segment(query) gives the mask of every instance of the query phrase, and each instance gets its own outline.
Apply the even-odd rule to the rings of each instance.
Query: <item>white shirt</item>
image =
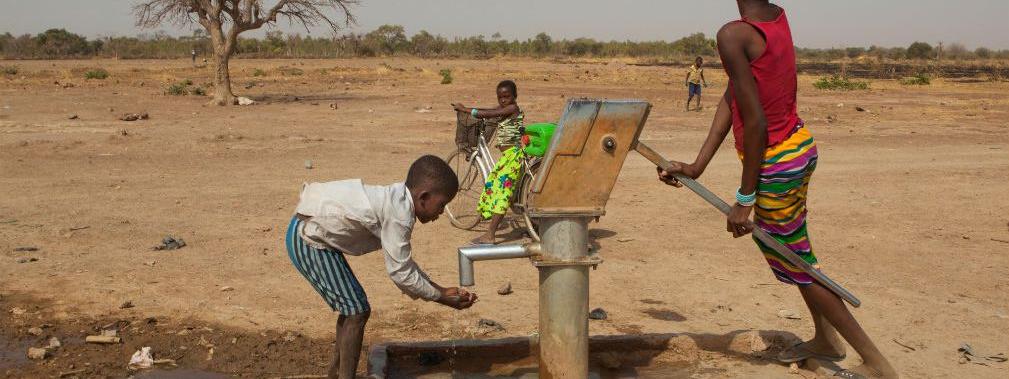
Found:
[[[393,282],[405,293],[415,299],[437,300],[441,294],[412,258],[410,240],[413,227],[416,221],[411,193],[404,183],[398,183],[387,186],[364,185],[359,178],[334,182],[305,184],[302,191],[297,213],[308,218],[299,234],[308,245],[321,249],[332,248],[349,255],[358,256],[382,249],[385,253],[386,269]]]

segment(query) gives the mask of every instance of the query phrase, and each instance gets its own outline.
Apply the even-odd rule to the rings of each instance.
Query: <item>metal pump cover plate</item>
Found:
[[[626,157],[635,144],[647,118],[651,105],[643,100],[619,100],[573,99],[568,102],[554,134],[539,173],[532,184],[527,209],[531,217],[543,217],[599,216],[605,214],[605,207]]]

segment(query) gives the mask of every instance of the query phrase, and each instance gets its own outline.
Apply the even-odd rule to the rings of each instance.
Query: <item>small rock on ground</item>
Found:
[[[790,319],[796,319],[794,320],[802,319],[801,315],[794,311],[794,310],[783,309],[778,311],[777,315],[781,318]]]
[[[477,324],[479,327],[488,328],[499,331],[504,331],[505,327],[497,321],[489,319],[485,319],[481,318]]]
[[[49,354],[48,350],[43,348],[28,348],[27,353],[27,358],[35,360],[41,360],[46,358]]]
[[[500,295],[507,295],[512,293],[512,287],[510,282],[511,281],[507,282],[496,291]]]
[[[594,320],[606,320],[608,317],[608,313],[602,308],[596,308],[589,312],[588,318]]]
[[[145,112],[143,113],[127,113],[122,115],[119,119],[122,121],[130,121],[145,120],[149,118],[149,114]]]
[[[162,241],[161,245],[156,246],[152,249],[157,250],[172,250],[181,248],[187,245],[181,238],[177,238],[170,236],[166,236]]]

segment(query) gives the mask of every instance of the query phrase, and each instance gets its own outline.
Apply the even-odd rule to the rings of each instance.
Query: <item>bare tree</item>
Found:
[[[232,105],[237,100],[231,90],[229,70],[229,61],[236,49],[238,35],[243,32],[260,28],[266,24],[276,24],[278,16],[286,18],[292,24],[300,24],[307,28],[321,24],[331,27],[334,31],[355,22],[348,6],[356,4],[359,0],[276,0],[272,6],[264,5],[265,1],[257,0],[143,0],[133,8],[137,26],[148,28],[152,28],[166,22],[182,25],[201,24],[210,35],[214,51],[215,65],[215,93],[213,102],[219,105]],[[325,12],[331,10],[343,15],[342,21],[335,20]]]

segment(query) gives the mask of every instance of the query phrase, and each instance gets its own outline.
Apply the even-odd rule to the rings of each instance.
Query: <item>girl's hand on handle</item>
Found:
[[[466,107],[463,104],[459,103],[453,103],[452,105],[454,110],[458,112],[463,112],[467,113],[470,112],[470,108]]]
[[[700,176],[700,173],[694,164],[688,164],[671,160],[672,167],[667,170],[657,167],[656,168],[659,180],[666,184],[679,188],[683,186],[678,180],[677,181],[674,175],[679,174],[694,179]]]
[[[745,206],[735,203],[731,209],[727,217],[727,231],[733,234],[733,238],[739,238],[752,232],[753,223],[750,220],[750,215],[752,210],[752,206]]]

